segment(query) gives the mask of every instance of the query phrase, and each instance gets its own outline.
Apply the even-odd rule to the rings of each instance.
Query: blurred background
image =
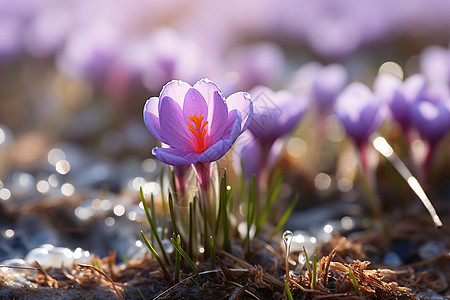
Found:
[[[146,129],[142,119],[143,105],[149,97],[158,95],[163,85],[174,78],[193,84],[204,76],[218,83],[225,95],[263,85],[276,90],[308,85],[308,76],[300,76],[308,63],[314,61],[322,64],[341,63],[348,71],[349,81],[358,80],[371,85],[382,64],[391,60],[401,67],[402,78],[421,71],[421,54],[431,45],[447,52],[450,38],[450,2],[446,0],[310,1],[237,1],[60,0],[0,0],[0,239],[16,240],[14,244],[0,248],[0,258],[10,258],[45,243],[88,248],[100,254],[106,254],[105,248],[124,247],[122,253],[133,257],[129,246],[136,244],[137,229],[107,235],[106,239],[95,239],[97,228],[118,226],[123,218],[133,221],[143,212],[137,205],[139,187],[145,184],[146,190],[158,194],[160,186],[157,180],[161,167],[149,151],[158,143]],[[288,140],[285,150],[287,158],[282,162],[294,169],[293,174],[303,174],[290,180],[294,185],[303,177],[299,189],[314,199],[333,197],[329,191],[348,192],[354,187],[350,180],[337,181],[335,151],[345,135],[334,119],[330,119],[327,137],[329,152],[320,152],[320,166],[310,166],[306,155],[315,155],[307,151],[315,123],[312,117],[306,117],[295,137]],[[86,227],[72,225],[86,222],[99,214],[103,217]],[[282,196],[287,197],[293,193],[293,188],[285,185]],[[313,200],[304,200],[300,206],[310,206]],[[87,242],[86,231],[93,237]],[[336,174],[326,174],[332,168]]]

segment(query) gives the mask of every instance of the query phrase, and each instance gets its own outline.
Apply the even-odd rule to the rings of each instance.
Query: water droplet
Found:
[[[283,234],[282,236],[285,246],[286,253],[285,260],[286,274],[286,278],[289,278],[289,264],[290,248],[293,238],[293,234],[290,230],[286,230]]]
[[[56,166],[57,162],[62,161],[60,160],[65,160],[66,156],[64,152],[60,149],[58,148],[54,148],[49,151],[47,156],[48,160],[48,162],[54,166]]]
[[[125,211],[125,207],[122,205],[118,205],[114,207],[113,211],[116,216],[120,216],[124,215]]]
[[[72,196],[75,192],[75,188],[72,184],[68,183],[66,183],[61,186],[61,193],[65,196]]]
[[[105,225],[109,227],[112,227],[115,223],[115,219],[112,217],[107,217],[105,220]]]
[[[290,230],[286,230],[283,234],[283,239],[286,245],[288,243],[290,244],[292,240],[293,236],[293,234]]]
[[[146,172],[151,173],[155,171],[157,166],[157,164],[155,160],[150,158],[145,160],[142,163],[142,169]]]
[[[2,188],[1,190],[0,188],[0,199],[5,201],[10,199],[11,195],[11,194],[10,190],[6,188]]]
[[[48,192],[50,188],[50,186],[48,182],[44,180],[39,180],[36,185],[36,189],[41,193],[44,194]]]
[[[63,175],[67,174],[70,170],[70,163],[66,160],[60,160],[56,163],[55,167],[56,171],[60,174]]]
[[[14,237],[15,233],[14,230],[10,229],[6,229],[8,230],[5,230],[4,235],[7,239],[12,239],[10,238]]]

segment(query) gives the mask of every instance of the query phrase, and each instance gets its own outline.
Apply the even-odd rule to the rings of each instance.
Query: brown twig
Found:
[[[105,273],[101,270],[93,266],[79,263],[78,265],[82,268],[86,268],[97,271],[99,273],[107,279],[112,285],[112,286],[119,297],[123,300],[125,300],[123,296],[122,296],[120,292],[117,288],[115,284],[111,278]]]

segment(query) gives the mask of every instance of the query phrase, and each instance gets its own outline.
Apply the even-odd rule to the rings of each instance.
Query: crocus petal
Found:
[[[211,146],[198,157],[198,162],[210,162],[215,161],[225,155],[232,146],[241,132],[241,126],[242,118],[240,112],[236,111],[236,116],[235,121],[227,138],[219,140],[218,142]]]
[[[414,104],[412,108],[412,121],[414,125],[419,131],[423,137],[432,143],[436,143],[449,131],[450,127],[450,112],[443,102],[420,101]]]
[[[239,136],[233,149],[233,166],[235,173],[239,175],[243,173],[244,177],[251,180],[254,174],[258,175],[258,171],[260,170],[262,161],[262,151],[259,143],[255,136],[250,132],[252,131],[246,130],[243,134]]]
[[[191,150],[191,143],[193,135],[188,128],[188,120],[184,115],[178,103],[171,98],[166,96],[160,100],[160,125],[162,129],[164,129],[161,133],[163,138],[167,144],[173,147],[183,149],[187,149]]]
[[[185,96],[183,107],[183,112],[185,117],[187,118],[194,115],[203,116],[205,119],[208,114],[208,107],[204,97],[202,95],[199,91],[193,88],[190,88],[187,92]]]
[[[204,78],[195,83],[193,87],[201,93],[206,100],[208,105],[208,106],[213,105],[214,93],[217,92],[220,94],[222,93],[216,83],[208,79]]]
[[[176,101],[179,105],[181,107],[183,107],[183,103],[185,98],[185,96],[189,89],[192,88],[189,84],[183,81],[179,80],[172,80],[164,86],[160,94],[159,99],[162,99],[167,96],[171,98]]]
[[[348,81],[348,75],[346,69],[342,65],[338,64],[333,64],[326,66],[319,70],[316,75],[313,82],[312,89],[313,96],[319,111],[324,112],[332,108],[336,99],[339,94],[343,89]]]
[[[154,137],[159,140],[163,142],[164,142],[161,133],[160,123],[158,109],[159,98],[157,97],[151,97],[145,104],[143,112],[144,122],[147,128]]]
[[[186,165],[194,163],[197,161],[199,154],[193,152],[182,150],[175,148],[162,148],[156,147],[152,149],[152,154],[159,160],[164,163],[177,166]]]
[[[230,95],[226,100],[229,112],[235,109],[239,111],[242,117],[241,133],[246,130],[249,125],[253,115],[253,106],[250,94],[243,92],[240,92]]]
[[[217,142],[222,136],[225,129],[225,125],[228,119],[228,113],[227,106],[223,99],[218,92],[214,92],[213,97],[214,103],[212,107],[213,109],[209,125],[210,143],[211,145]]]

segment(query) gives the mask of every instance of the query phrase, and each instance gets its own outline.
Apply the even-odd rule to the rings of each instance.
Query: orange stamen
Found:
[[[198,115],[200,116],[194,114],[193,116],[188,117],[189,120],[194,123],[195,127],[191,124],[187,124],[189,129],[193,134],[196,139],[198,147],[198,152],[200,153],[204,151],[205,149],[205,139],[207,131],[204,127],[209,123],[206,121],[203,122],[204,118],[202,115]]]

